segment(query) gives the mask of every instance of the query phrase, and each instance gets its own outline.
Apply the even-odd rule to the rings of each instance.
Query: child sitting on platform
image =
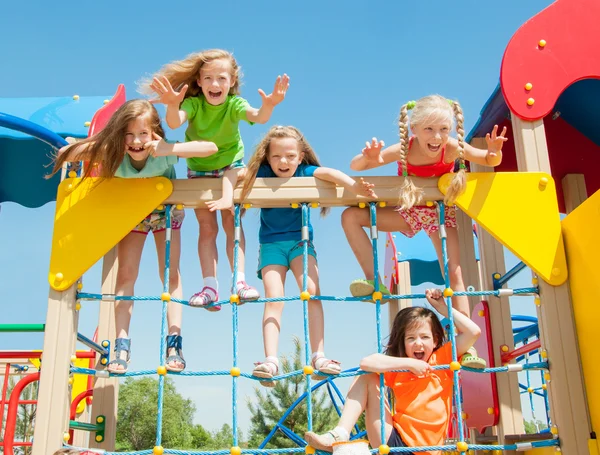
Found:
[[[89,177],[95,165],[100,177],[142,178],[164,176],[170,179],[176,178],[174,166],[180,157],[204,157],[218,152],[214,142],[194,141],[183,143],[168,143],[163,139],[165,134],[158,113],[153,105],[145,100],[132,100],[123,104],[113,115],[104,129],[94,136],[61,148],[54,164],[53,174],[59,171],[65,162],[89,161],[84,177]],[[166,211],[157,209],[144,218],[133,230],[120,241],[117,247],[118,265],[115,294],[119,296],[133,296],[141,258],[147,234],[152,231],[156,245],[159,265],[159,274],[162,281],[165,262]],[[108,370],[115,374],[125,374],[130,358],[131,341],[128,335],[133,302],[126,300],[118,300],[115,307],[115,321],[117,337],[114,345],[115,357],[108,365]],[[185,367],[182,351],[181,325],[182,311],[180,303],[169,301],[167,313],[168,325],[166,369],[180,373]],[[169,290],[172,297],[182,298],[181,278],[179,270],[180,252],[180,229],[184,216],[183,210],[173,210],[171,218],[172,227]]]
[[[437,207],[424,205],[422,190],[416,187],[411,177],[439,177],[447,173],[452,173],[457,159],[459,163],[459,170],[454,175],[445,197],[445,225],[447,237],[448,270],[450,285],[454,291],[465,291],[460,262],[455,200],[466,188],[465,159],[481,165],[493,167],[498,166],[502,159],[502,148],[505,138],[506,128],[497,136],[498,125],[494,126],[492,133],[486,136],[487,150],[478,149],[464,143],[463,114],[459,103],[437,95],[430,95],[419,100],[406,103],[401,107],[399,124],[400,130],[400,142],[383,150],[384,143],[375,138],[351,161],[351,169],[360,171],[371,169],[397,161],[399,176],[404,176],[404,185],[400,188],[399,207],[389,207],[377,208],[377,228],[385,232],[398,231],[411,238],[423,228],[433,243],[443,272],[441,237],[438,235],[439,227]],[[351,283],[350,289],[352,296],[370,296],[374,291],[374,268],[371,241],[363,228],[371,226],[370,213],[357,207],[350,207],[342,213],[342,224],[348,241],[366,277]],[[474,348],[463,357],[463,365],[475,368],[485,368],[485,360],[479,358]],[[453,296],[453,307],[467,316],[471,315],[467,296]],[[449,136],[456,118],[457,139]],[[409,122],[412,135],[409,139],[408,110],[413,112]],[[383,294],[390,294],[383,284],[379,286]]]
[[[380,374],[358,375],[349,389],[338,425],[330,432],[319,435],[312,432],[305,433],[306,442],[315,449],[331,452],[333,442],[348,441],[353,427],[362,413],[367,412],[365,420],[368,438],[372,447],[376,448],[383,444],[393,447],[437,446],[444,443],[450,418],[453,387],[453,372],[448,369],[431,369],[437,365],[448,365],[452,360],[452,347],[450,343],[445,343],[444,330],[435,313],[424,307],[409,307],[402,310],[396,315],[384,354],[373,354],[361,360],[360,367],[365,371],[384,374],[385,383],[394,393],[395,411],[393,417],[387,404],[384,411],[384,426],[385,434],[381,436],[380,387]],[[457,358],[466,353],[481,334],[479,327],[461,312],[453,311],[453,317],[458,334],[455,339]],[[441,290],[426,290],[426,298],[433,308],[446,317],[448,308],[444,301]],[[410,455],[414,452],[401,452]]]
[[[376,197],[370,184],[361,180],[355,181],[340,171],[320,166],[319,161],[314,151],[300,131],[292,126],[277,126],[271,128],[259,144],[249,162],[242,192],[242,200],[247,196],[257,177],[277,177],[281,178],[302,177],[313,177],[335,183],[356,194],[368,197]],[[291,270],[301,290],[303,286],[303,267],[302,208],[261,208],[259,239],[260,243],[258,275],[263,281],[266,298],[280,297],[284,296],[284,287],[287,271]],[[256,364],[252,374],[258,378],[271,379],[279,373],[279,363],[277,354],[282,313],[284,302],[269,302],[265,304],[263,319],[263,339],[266,359]],[[321,373],[338,375],[341,370],[340,363],[327,358],[324,353],[324,315],[321,301],[311,299],[308,304],[309,331],[312,354],[312,366]],[[309,223],[307,290],[311,296],[320,294],[316,251],[312,242],[313,238],[312,227]],[[263,386],[274,387],[274,381],[260,381]],[[328,210],[323,208],[320,213],[325,214]],[[318,379],[324,377],[317,374],[313,376]]]

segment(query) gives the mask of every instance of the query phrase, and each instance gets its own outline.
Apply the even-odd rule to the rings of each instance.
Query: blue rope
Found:
[[[240,205],[236,203],[234,213],[234,250],[233,273],[231,290],[231,294],[237,294],[237,283],[239,254],[241,230]],[[237,402],[238,392],[237,385],[238,378],[232,374],[232,422],[233,446],[238,446],[238,411]],[[239,324],[238,313],[238,305],[233,304],[232,307],[232,321],[233,343],[233,367],[237,369],[238,361],[238,328]]]
[[[169,283],[170,281],[170,246],[172,230],[171,218],[173,205],[166,205],[166,221],[165,244],[165,264],[163,280],[163,293],[169,293],[170,289]],[[159,375],[157,413],[157,420],[156,443],[157,446],[161,445],[162,435],[163,412],[164,398],[164,389],[165,375]],[[159,365],[165,367],[166,357],[166,345],[167,323],[167,308],[168,304],[167,300],[162,300],[161,337],[159,359]]]
[[[309,230],[309,211],[307,203],[302,203],[302,221],[303,265],[302,288],[302,292],[308,292],[308,258]],[[310,365],[309,336],[308,309],[308,301],[302,298],[303,312],[304,344],[305,356],[305,366]],[[305,376],[307,400],[307,427],[308,431],[312,431],[313,426],[312,417],[312,404],[311,381],[311,375],[307,374]]]

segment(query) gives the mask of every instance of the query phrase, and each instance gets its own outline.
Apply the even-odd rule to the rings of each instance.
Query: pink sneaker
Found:
[[[212,312],[221,311],[221,305],[207,306],[213,303],[218,301],[218,294],[216,290],[211,287],[205,286],[200,292],[196,293],[190,297],[189,301],[189,305],[193,307],[203,307],[207,310]]]
[[[241,301],[253,301],[259,299],[260,295],[256,288],[249,285],[244,281],[239,281],[237,284],[237,292]]]

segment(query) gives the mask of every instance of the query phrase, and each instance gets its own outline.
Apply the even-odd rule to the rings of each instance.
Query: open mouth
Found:
[[[426,144],[428,145],[428,149],[433,152],[438,152],[440,150],[441,146],[441,144]]]
[[[222,93],[222,91],[209,91],[209,97],[212,99],[217,99],[221,97]]]
[[[424,360],[425,352],[423,351],[414,351],[413,354],[415,358],[420,360]]]
[[[289,168],[281,169],[283,168],[278,168],[278,171],[283,174],[287,173],[291,170]]]
[[[145,151],[143,147],[136,147],[128,146],[128,151],[133,153],[137,153]]]

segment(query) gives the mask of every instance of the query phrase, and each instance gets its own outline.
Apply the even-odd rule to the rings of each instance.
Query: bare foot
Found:
[[[229,199],[226,199],[222,198],[217,200],[207,202],[206,204],[209,209],[209,211],[213,212],[217,210],[231,210],[233,207],[233,201]]]

